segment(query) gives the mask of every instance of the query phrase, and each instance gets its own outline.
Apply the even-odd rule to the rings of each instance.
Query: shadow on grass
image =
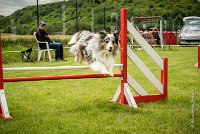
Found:
[[[111,113],[109,114],[118,113],[135,114],[141,113],[142,110],[140,109],[135,109],[132,107],[130,107],[116,103],[110,101],[94,100],[96,101],[92,104],[80,104],[80,103],[76,106],[68,109],[67,112],[72,113],[94,113],[92,112],[101,113]]]

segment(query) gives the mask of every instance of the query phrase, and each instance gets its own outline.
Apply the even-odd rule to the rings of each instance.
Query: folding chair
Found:
[[[49,60],[51,63],[51,56],[50,51],[55,50],[53,49],[49,49],[49,47],[48,42],[46,42],[38,41],[36,37],[36,32],[34,32],[34,36],[38,44],[38,57],[37,61],[39,62],[42,54],[42,52],[44,52],[43,55],[43,59],[45,59],[45,54],[47,51]],[[41,43],[47,44],[46,45],[46,49],[41,49],[39,45]]]

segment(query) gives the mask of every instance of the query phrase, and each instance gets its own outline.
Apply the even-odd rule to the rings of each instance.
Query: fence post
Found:
[[[37,1],[37,26],[39,26],[39,11],[38,0]]]
[[[80,31],[79,30],[78,25],[78,4],[76,0],[76,13],[75,11],[76,15],[76,32]]]
[[[104,30],[106,28],[105,26],[106,24],[105,25],[106,21],[106,13],[105,15],[106,10],[104,6]]]

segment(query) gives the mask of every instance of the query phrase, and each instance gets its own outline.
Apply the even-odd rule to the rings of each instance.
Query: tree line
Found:
[[[119,10],[125,6],[128,10],[128,16],[129,20],[132,16],[136,17],[143,16],[162,16],[162,18],[166,20],[171,19],[175,21],[182,21],[183,17],[188,16],[200,16],[200,3],[196,0],[135,0],[70,0],[68,1],[58,2],[41,5],[39,5],[39,15],[40,21],[45,21],[47,24],[47,29],[50,34],[72,34],[79,30],[92,30],[97,31],[103,29],[109,30],[112,26],[119,27]],[[0,16],[0,32],[6,33],[25,34],[33,34],[33,32],[37,30],[37,10],[36,6],[29,6],[19,10],[8,16]]]

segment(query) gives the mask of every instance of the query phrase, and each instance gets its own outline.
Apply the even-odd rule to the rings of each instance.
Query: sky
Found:
[[[16,11],[16,10],[21,9],[27,6],[33,5],[37,5],[37,0],[0,0],[0,15],[7,16],[11,14]],[[65,0],[38,0],[39,4],[43,4],[55,2],[63,1]]]

